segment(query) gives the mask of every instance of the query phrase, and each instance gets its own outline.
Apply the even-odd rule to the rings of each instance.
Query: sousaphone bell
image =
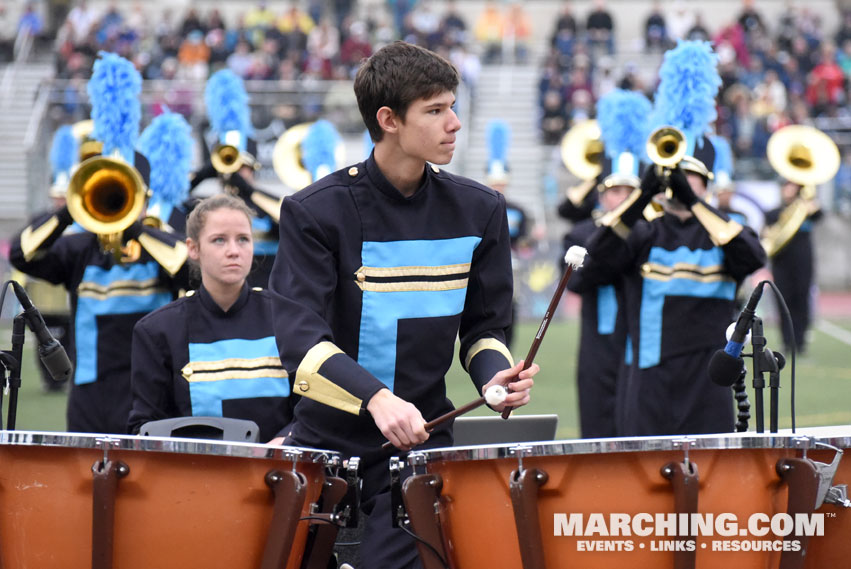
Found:
[[[813,127],[804,125],[790,125],[777,130],[770,138],[767,144],[767,157],[772,168],[783,178],[802,187],[798,197],[790,204],[783,209],[776,223],[765,228],[763,232],[762,245],[770,258],[783,248],[798,231],[805,220],[817,209],[816,196],[816,186],[832,179],[836,174],[840,165],[840,155],[836,144],[823,132]]]
[[[301,145],[313,122],[307,122],[295,125],[286,130],[278,139],[273,150],[273,167],[276,174],[283,183],[293,190],[299,190],[314,182],[311,172],[306,169],[302,161]],[[342,141],[334,147],[334,158],[338,169],[345,165],[345,147]]]
[[[560,146],[561,159],[568,171],[581,180],[579,184],[567,189],[567,199],[577,206],[583,202],[588,194],[596,185],[596,178],[602,172],[604,156],[604,147],[598,122],[592,118],[578,123],[569,129],[562,139]]]

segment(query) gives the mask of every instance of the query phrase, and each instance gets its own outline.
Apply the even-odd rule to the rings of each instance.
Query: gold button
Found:
[[[351,177],[354,177],[358,175],[358,168],[354,166],[349,168],[348,173]]]
[[[309,389],[309,385],[307,381],[303,380],[297,383],[298,389],[302,392],[307,392]]]
[[[190,290],[186,292],[185,296],[188,297],[194,296],[196,292],[195,290]]]
[[[366,276],[364,272],[358,272],[357,274],[356,272],[356,277],[359,282],[364,282],[366,278]]]
[[[431,165],[431,169],[432,169],[434,173],[439,173],[440,171],[438,167],[434,165]]]

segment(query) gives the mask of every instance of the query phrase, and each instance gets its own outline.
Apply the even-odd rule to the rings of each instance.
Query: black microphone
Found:
[[[762,281],[758,284],[738,318],[725,348],[714,353],[710,361],[708,370],[710,378],[714,383],[723,386],[732,386],[737,380],[745,363],[741,357],[745,340],[755,317],[755,310],[762,294],[763,286],[766,281]]]
[[[51,334],[38,310],[32,303],[23,287],[17,281],[12,281],[13,289],[23,309],[23,314],[28,326],[37,338],[39,358],[54,380],[58,382],[68,379],[72,373],[73,367],[64,348]]]

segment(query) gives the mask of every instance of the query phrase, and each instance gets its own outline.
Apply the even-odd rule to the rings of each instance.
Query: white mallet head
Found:
[[[586,249],[580,246],[571,246],[566,253],[564,259],[566,264],[577,268],[582,266],[584,262],[584,259],[587,253]]]
[[[488,405],[493,406],[498,406],[505,402],[507,395],[507,391],[503,386],[497,385],[493,385],[488,388],[485,393],[485,399]]]

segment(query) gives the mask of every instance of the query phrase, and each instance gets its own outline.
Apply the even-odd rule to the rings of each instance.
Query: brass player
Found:
[[[616,412],[623,405],[618,405],[618,377],[624,373],[626,339],[626,327],[622,293],[619,280],[609,284],[597,285],[585,278],[583,268],[578,268],[567,284],[568,289],[581,295],[581,325],[577,371],[577,386],[581,436],[585,438],[611,437],[616,435]],[[564,238],[565,251],[574,246],[585,247],[588,240],[597,228],[604,214],[613,210],[640,186],[639,173],[645,153],[648,117],[651,110],[651,102],[641,93],[616,90],[600,99],[597,105],[597,119],[605,152],[601,176],[602,181],[596,188],[599,206],[592,217],[577,223]]]
[[[590,237],[584,277],[603,285],[622,278],[625,311],[632,361],[626,374],[623,418],[618,425],[618,435],[665,435],[695,433],[728,432],[734,429],[732,390],[713,384],[708,377],[708,361],[719,345],[723,345],[725,331],[733,313],[737,286],[745,277],[765,263],[765,254],[753,230],[730,220],[703,201],[714,161],[711,143],[704,136],[714,118],[714,97],[720,82],[716,69],[717,59],[707,42],[683,42],[667,53],[660,72],[661,81],[655,100],[658,124],[672,124],[684,134],[679,144],[668,144],[678,137],[672,130],[660,130],[650,143],[653,161],[665,168],[648,167],[639,187],[618,208],[604,217],[601,227]],[[664,200],[665,214],[649,222],[640,220],[645,206],[668,186],[672,194]]]
[[[25,228],[13,241],[10,254],[11,263],[21,271],[65,287],[71,295],[71,312],[74,323],[76,363],[67,412],[67,430],[81,432],[124,433],[130,406],[130,336],[136,321],[148,312],[171,301],[182,284],[180,272],[186,258],[186,246],[171,235],[141,224],[146,194],[147,160],[134,150],[141,110],[138,99],[142,79],[130,62],[113,54],[103,53],[96,62],[88,90],[92,103],[93,137],[102,142],[104,156],[88,159],[77,168],[68,191],[68,204],[54,213],[41,216]],[[69,235],[62,234],[76,219],[87,231]]]

